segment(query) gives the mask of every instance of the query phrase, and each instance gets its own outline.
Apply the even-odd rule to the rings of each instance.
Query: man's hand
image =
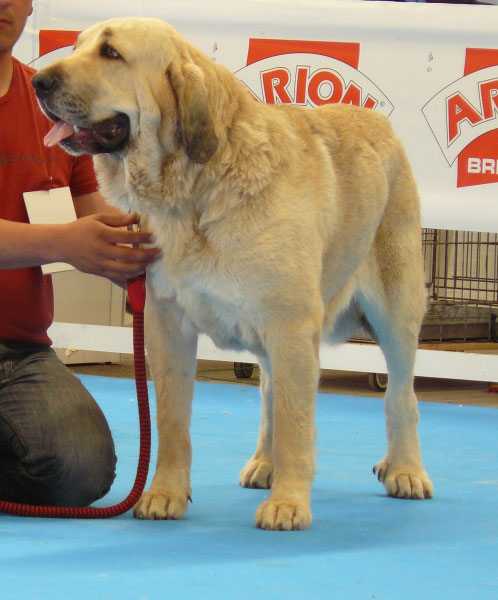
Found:
[[[126,286],[126,281],[145,272],[147,265],[161,257],[160,249],[154,248],[134,248],[121,245],[149,244],[153,241],[151,233],[130,231],[125,228],[139,221],[135,213],[125,215],[113,214],[95,214],[83,217],[63,226],[63,234],[61,238],[61,260],[70,264],[80,271],[105,277],[122,287]]]

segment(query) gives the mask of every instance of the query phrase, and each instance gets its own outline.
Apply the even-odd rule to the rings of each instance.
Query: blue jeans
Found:
[[[116,460],[113,440],[106,420],[98,405],[77,377],[73,375],[59,359],[51,348],[36,346],[7,346],[0,344],[0,500],[42,505],[86,506],[105,495],[109,490],[114,479]]]

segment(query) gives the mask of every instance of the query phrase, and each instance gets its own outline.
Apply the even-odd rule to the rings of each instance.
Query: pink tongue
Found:
[[[44,143],[46,147],[51,147],[55,145],[64,139],[73,135],[74,131],[73,126],[62,120],[58,120],[54,125],[49,132],[45,135],[44,139]]]

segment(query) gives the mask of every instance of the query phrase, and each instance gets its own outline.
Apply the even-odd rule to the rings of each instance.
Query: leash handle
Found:
[[[131,307],[134,314],[143,312],[145,304],[146,296],[145,280],[146,276],[144,272],[143,274],[131,279],[127,283],[127,287],[128,295]],[[128,225],[128,230],[133,231],[140,231],[140,222],[138,223]],[[139,244],[133,244],[133,248],[138,248]]]
[[[132,310],[134,314],[143,312],[145,306],[146,296],[145,273],[128,281],[127,287],[129,300]]]

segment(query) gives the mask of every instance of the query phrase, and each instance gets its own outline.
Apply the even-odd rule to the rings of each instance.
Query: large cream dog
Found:
[[[228,70],[210,60],[162,20],[128,18],[105,21],[80,34],[72,55],[39,72],[33,79],[42,108],[56,123],[47,143],[60,143],[72,154],[93,153],[102,193],[122,210],[137,210],[163,250],[163,258],[149,270],[146,315],[147,346],[157,395],[159,447],[155,480],[134,509],[136,517],[154,519],[179,519],[184,516],[190,494],[191,443],[189,433],[198,332],[205,332],[222,348],[248,349],[259,357],[261,370],[262,421],[255,453],[239,474],[242,487],[271,488],[271,495],[256,511],[257,526],[274,530],[304,529],[311,523],[310,493],[314,471],[314,406],[319,374],[319,344],[342,342],[363,325],[377,339],[385,355],[390,375],[385,402],[388,444],[386,456],[373,468],[391,496],[402,498],[430,498],[434,490],[422,464],[417,430],[418,412],[413,386],[413,368],[418,334],[425,308],[418,195],[406,156],[386,117],[373,111],[344,105],[331,105],[316,109],[258,104]]]

